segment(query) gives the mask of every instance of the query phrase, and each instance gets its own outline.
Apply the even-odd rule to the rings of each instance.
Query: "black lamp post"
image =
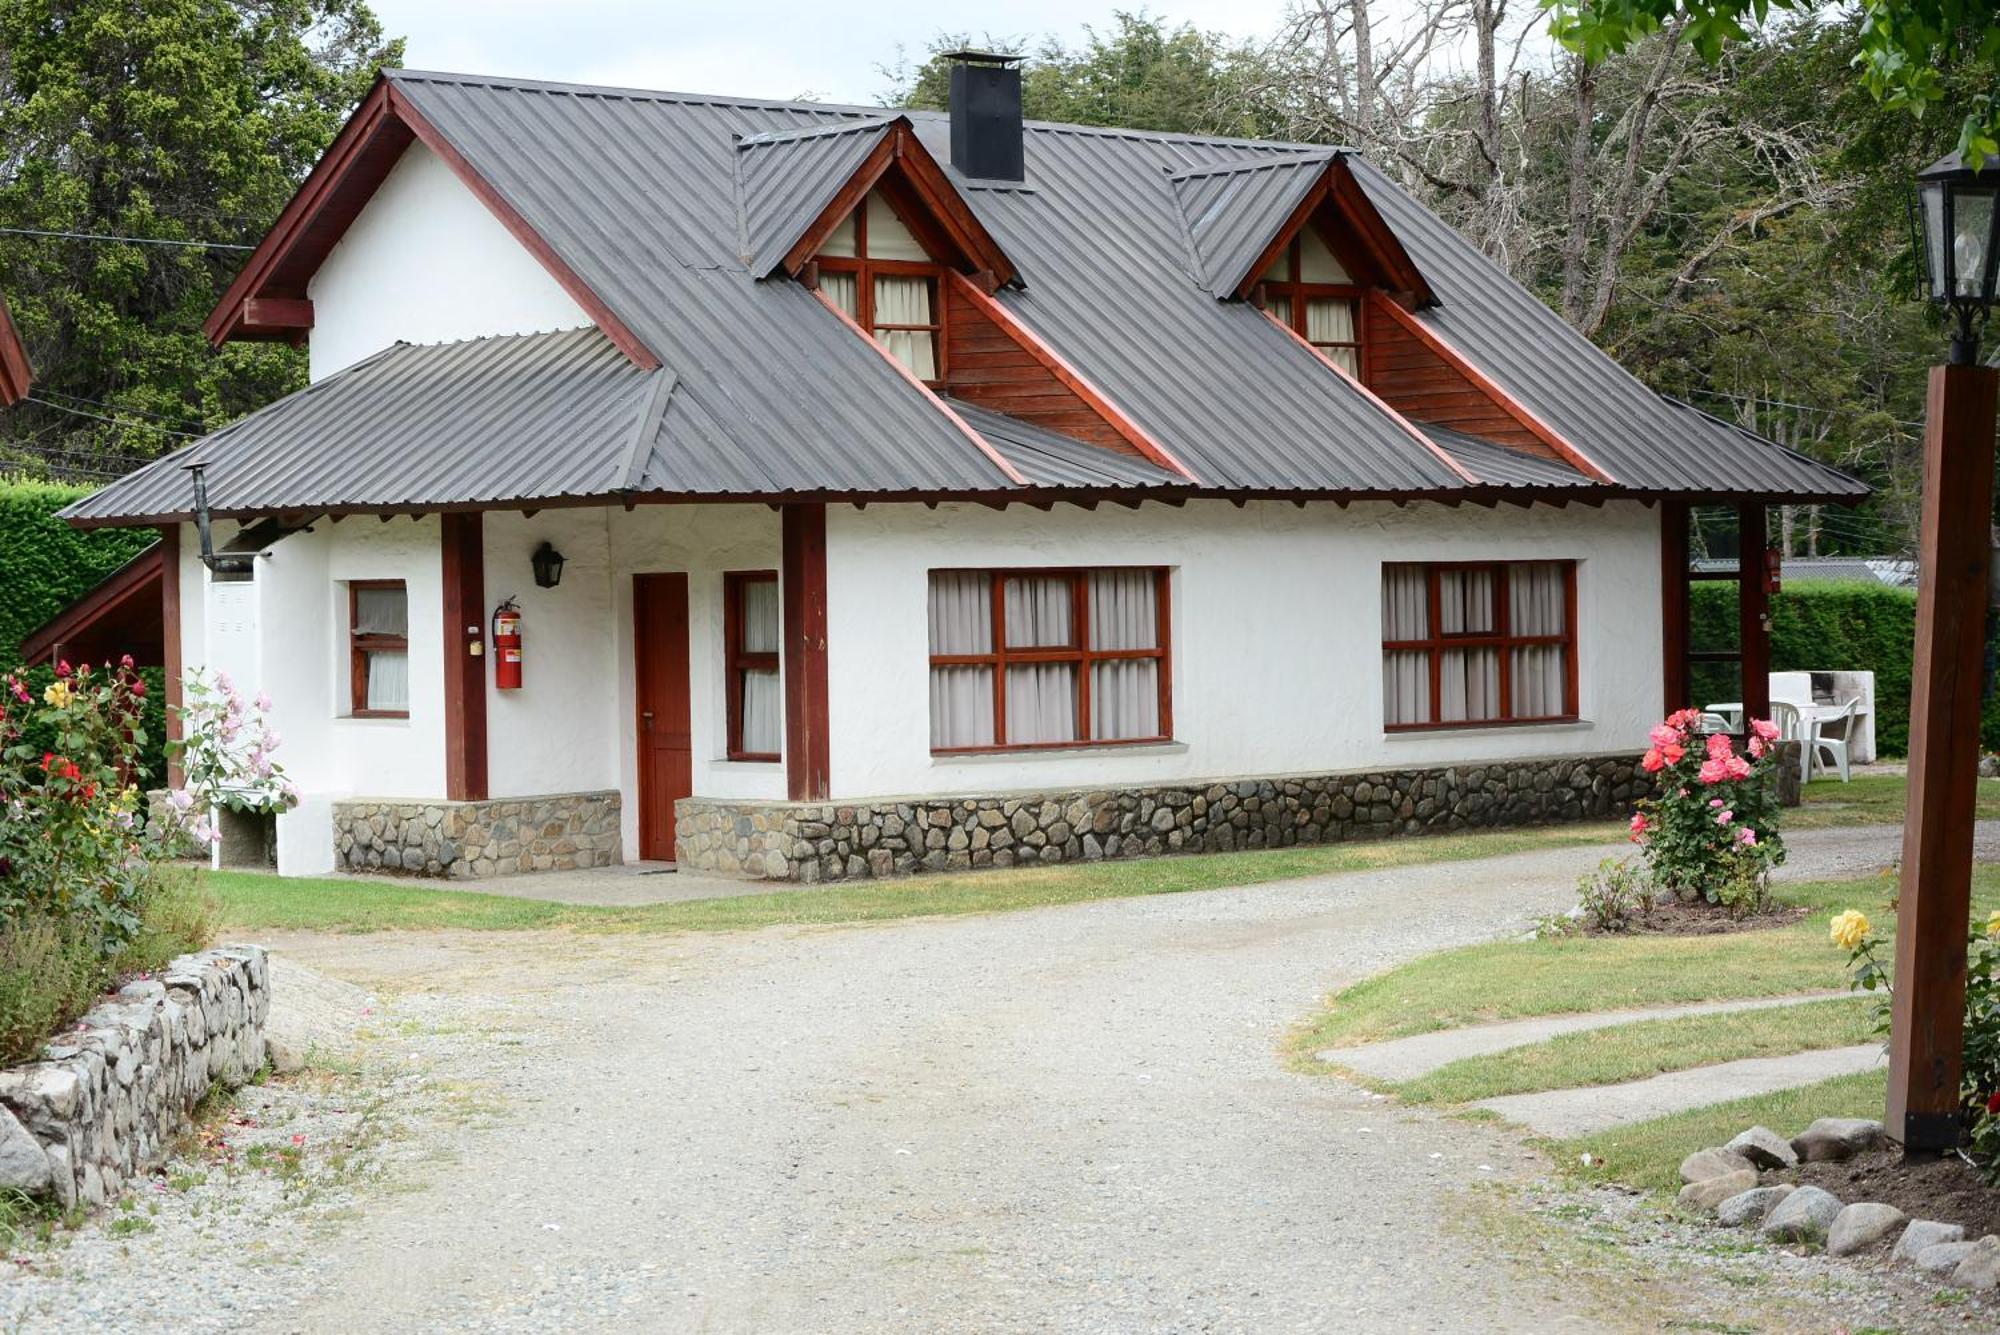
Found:
[[[1995,291],[1995,268],[2000,252],[2000,160],[1974,171],[1953,154],[1918,175],[1919,248],[1925,263],[1925,293],[1955,317],[1949,363],[1931,370],[1927,397],[1920,539],[1920,577],[1910,734],[1909,781],[1898,906],[1886,1129],[1910,1154],[1927,1155],[1954,1149],[1959,1141],[1967,951],[1993,487],[1996,398],[2000,396],[2000,370],[1979,365],[1979,342]]]
[[[1978,171],[1966,165],[1957,152],[1935,162],[1918,174],[1919,252],[1924,258],[1924,285],[1928,298],[1946,307],[1955,318],[1950,364],[1976,365],[1981,334],[1995,295],[1996,263],[2000,263],[2000,160],[1988,159]]]
[[[530,557],[536,586],[544,588],[553,588],[559,584],[566,558],[548,542],[544,540]]]

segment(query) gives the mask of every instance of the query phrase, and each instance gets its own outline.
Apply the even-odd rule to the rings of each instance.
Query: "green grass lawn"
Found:
[[[1752,1011],[1709,1014],[1639,1022],[1558,1036],[1545,1042],[1453,1062],[1417,1080],[1379,1085],[1408,1102],[1460,1104],[1506,1095],[1620,1083],[1702,1064],[1860,1044],[1875,1037],[1875,1008],[1866,997],[1846,997]]]
[[[1671,1194],[1679,1190],[1678,1165],[1694,1149],[1723,1144],[1751,1125],[1763,1125],[1785,1136],[1795,1135],[1818,1117],[1882,1117],[1886,1096],[1886,1073],[1880,1070],[1841,1076],[1812,1085],[1717,1104],[1571,1139],[1544,1142],[1563,1169],[1585,1179],[1616,1181],[1647,1190]],[[1587,1152],[1595,1162],[1586,1168],[1581,1159]]]
[[[353,932],[413,929],[513,930],[547,928],[656,932],[734,930],[789,924],[833,924],[1020,909],[1103,899],[1188,892],[1342,872],[1483,858],[1547,848],[1585,846],[1619,839],[1623,826],[1595,823],[1298,848],[999,870],[835,885],[639,907],[594,908],[435,888],[430,884],[390,878],[306,879],[236,871],[204,874],[224,905],[225,923],[234,930],[308,929]]]
[[[1863,775],[1843,784],[1835,780],[1819,779],[1803,788],[1801,807],[1784,812],[1783,825],[1786,830],[1813,829],[1856,824],[1900,824],[1904,817],[1908,781],[1901,775]],[[1978,780],[1977,814],[1981,819],[2000,819],[2000,779]]]

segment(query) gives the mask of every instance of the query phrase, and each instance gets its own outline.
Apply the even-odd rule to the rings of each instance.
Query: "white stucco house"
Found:
[[[955,67],[951,114],[870,110],[394,71],[384,74],[211,317],[214,339],[287,338],[309,346],[311,386],[77,502],[72,523],[159,527],[168,667],[214,666],[269,692],[302,805],[279,820],[282,872],[368,866],[459,876],[638,859],[803,880],[1202,848],[1248,847],[1609,813],[1636,797],[1646,730],[1688,691],[1685,641],[1686,507],[1738,505],[1753,536],[1768,502],[1858,500],[1860,483],[1644,389],[1360,156],[1341,149],[1021,122],[1017,70],[978,58]],[[1744,669],[1755,693],[1760,583],[1746,572]],[[503,603],[519,610],[519,682],[493,627]],[[204,553],[191,465],[199,465],[214,537]]]

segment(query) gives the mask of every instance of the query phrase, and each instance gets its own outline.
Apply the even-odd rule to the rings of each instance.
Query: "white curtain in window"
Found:
[[[1443,570],[1439,575],[1441,631],[1445,634],[1468,634],[1491,633],[1496,629],[1495,620],[1494,576],[1489,569]]]
[[[1442,654],[1440,719],[1444,721],[1485,721],[1499,718],[1499,654],[1494,648],[1448,650]]]
[[[1423,567],[1384,566],[1382,589],[1382,629],[1384,642],[1419,640],[1429,637],[1428,573]],[[1429,655],[1422,651],[1391,651],[1384,654],[1384,722],[1390,724],[1430,722]]]
[[[1391,651],[1384,656],[1384,720],[1387,725],[1430,722],[1430,703],[1429,654],[1424,651]]]
[[[365,707],[370,710],[406,712],[409,706],[408,653],[401,651],[368,651],[365,656],[367,674],[365,698]]]
[[[1359,375],[1358,348],[1326,345],[1349,344],[1358,342],[1355,302],[1344,298],[1308,298],[1306,313],[1306,335],[1309,341],[1319,345],[1328,358],[1352,375]]]
[[[933,322],[931,281],[924,277],[887,275],[874,279],[874,319],[878,327],[877,336],[893,355],[921,379],[932,380],[937,377],[935,337],[933,331],[884,329],[879,326],[898,325],[925,325]]]
[[[1005,635],[1008,648],[1062,647],[1074,644],[1070,582],[1067,576],[1031,576],[1013,576],[1005,580]]]
[[[859,319],[857,276],[852,272],[823,271],[819,275],[819,289],[833,305],[855,320]]]
[[[783,713],[779,672],[769,669],[750,669],[743,672],[741,711],[741,747],[744,752],[756,754],[777,754],[781,752]]]
[[[933,750],[975,746],[989,746],[994,743],[993,690],[994,670],[988,666],[939,666],[931,669],[929,699]]]
[[[1078,741],[1076,664],[1068,663],[1010,664],[1006,674],[1007,706],[1007,742],[1011,744]]]
[[[1158,647],[1157,584],[1155,571],[1140,569],[1110,569],[1091,572],[1089,579],[1091,647],[1097,650],[1152,649]]]
[[[354,590],[354,633],[406,637],[408,632],[407,593],[403,585],[392,587],[365,587]]]
[[[1268,294],[1266,308],[1271,315],[1280,322],[1288,326],[1293,322],[1290,295]]]
[[[1383,637],[1385,641],[1409,641],[1429,638],[1427,569],[1419,566],[1385,566],[1383,576]]]
[[[1564,567],[1547,564],[1514,564],[1509,567],[1510,625],[1513,634],[1524,636],[1561,635],[1567,631],[1566,584]],[[1560,645],[1522,647],[1512,651],[1510,704],[1515,718],[1558,717],[1567,713],[1565,649]]]
[[[1103,660],[1092,665],[1092,736],[1098,740],[1111,740],[1160,737],[1161,733],[1159,713],[1159,665],[1156,659]]]
[[[742,585],[742,649],[749,653],[777,653],[779,645],[780,609],[779,589],[776,580],[745,581]]]
[[[929,579],[929,647],[932,655],[992,653],[991,579],[988,575],[975,572],[933,572]],[[943,666],[931,668],[929,690],[932,747],[938,749],[993,745],[993,669],[983,666]]]

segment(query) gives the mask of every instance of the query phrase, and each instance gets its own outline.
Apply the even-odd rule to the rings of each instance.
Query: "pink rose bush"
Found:
[[[1749,913],[1765,901],[1769,869],[1784,860],[1775,782],[1777,728],[1767,720],[1754,720],[1742,751],[1728,734],[1701,732],[1700,710],[1678,711],[1651,730],[1641,768],[1654,777],[1658,795],[1640,803],[1631,823],[1631,840],[1639,845],[1656,888],[1686,901],[1704,900]]]
[[[220,809],[278,813],[298,805],[298,792],[272,757],[281,744],[279,735],[266,719],[271,699],[261,692],[253,699],[246,699],[226,672],[209,673],[198,669],[185,674],[179,716],[182,738],[169,744],[185,775],[185,787],[169,795],[171,810],[194,815],[186,830],[194,843],[208,852],[221,845]]]

